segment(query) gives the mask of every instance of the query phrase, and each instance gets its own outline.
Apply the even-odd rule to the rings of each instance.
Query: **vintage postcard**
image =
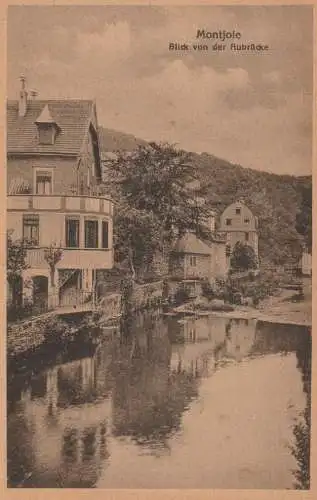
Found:
[[[56,498],[62,498],[62,490],[77,489],[113,491],[148,491],[178,490],[182,499],[193,489],[199,499],[212,489],[216,498],[226,498],[226,490],[236,490],[231,498],[258,498],[259,490],[270,498],[284,498],[294,490],[301,490],[300,498],[313,498],[311,445],[312,399],[312,221],[314,26],[314,5],[116,5],[9,5],[6,16],[7,83],[5,108],[6,202],[5,315],[6,402],[5,495],[10,499],[16,489],[44,489],[43,493],[25,492],[28,498],[45,498],[51,488]]]

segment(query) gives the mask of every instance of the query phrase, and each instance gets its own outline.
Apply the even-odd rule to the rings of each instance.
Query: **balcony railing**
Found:
[[[26,261],[27,265],[33,268],[39,268],[47,265],[45,260],[44,257],[44,249],[42,248],[28,248],[27,250]]]
[[[107,188],[105,185],[87,186],[78,187],[77,185],[71,185],[71,186],[64,190],[61,194],[67,196],[81,196],[100,197],[104,197],[109,198],[108,191],[107,193]]]
[[[78,195],[42,195],[21,194],[17,195],[7,195],[7,210],[11,211],[41,211],[41,210],[57,212],[82,212],[103,214],[112,216],[113,212],[113,203],[111,199],[104,196]]]
[[[95,307],[95,296],[92,291],[80,290],[74,290],[72,294],[62,294],[59,301],[59,308],[66,307],[72,307],[75,309],[77,308],[75,307],[87,305],[88,308]]]
[[[111,269],[113,266],[114,253],[113,248],[106,249],[96,248],[89,249],[79,248],[62,248],[62,258],[57,264],[56,268],[61,269]],[[27,257],[26,261],[29,267],[37,269],[47,268],[48,265],[44,258],[44,247],[38,247],[36,248],[29,248],[27,251]]]

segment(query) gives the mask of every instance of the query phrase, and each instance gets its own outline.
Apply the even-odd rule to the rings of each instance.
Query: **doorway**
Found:
[[[48,277],[44,276],[34,276],[32,280],[33,282],[33,305],[34,313],[40,314],[47,311],[48,307]]]

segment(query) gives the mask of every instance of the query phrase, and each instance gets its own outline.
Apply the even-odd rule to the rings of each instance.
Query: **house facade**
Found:
[[[206,199],[198,194],[201,187],[200,180],[195,180],[186,185],[191,195],[191,201],[194,206],[201,209],[203,214],[200,221],[208,234],[208,240],[198,238],[195,233],[191,231],[187,231],[182,237],[177,239],[171,252],[170,257],[169,272],[174,282],[178,282],[174,287],[175,289],[179,288],[180,284],[188,290],[191,296],[196,296],[201,294],[202,290],[202,282],[208,282],[212,287],[217,280],[225,280],[228,273],[228,263],[226,255],[226,235],[219,233],[216,229],[216,212],[207,206]]]
[[[239,200],[226,207],[220,217],[220,231],[226,234],[227,246],[227,257],[229,263],[235,244],[239,242],[251,246],[258,260],[258,219],[245,204],[242,200]]]
[[[226,255],[226,247],[225,240],[215,235],[212,239],[207,242],[200,240],[193,232],[187,232],[185,235],[178,239],[175,244],[170,255],[170,275],[177,284],[175,287],[178,288],[180,284],[189,290],[191,296],[201,295],[202,290],[201,285],[203,281],[208,282],[212,287],[217,279],[222,280],[226,278],[228,271]]]
[[[7,102],[7,229],[12,232],[12,240],[24,240],[28,242],[27,259],[28,268],[23,275],[23,301],[28,302],[41,302],[51,307],[76,304],[80,301],[88,299],[93,290],[96,270],[113,268],[113,202],[101,190],[101,168],[96,107],[94,101],[82,100],[49,100],[29,99],[23,77],[19,100]],[[61,258],[52,269],[48,263],[47,253],[60,250]]]

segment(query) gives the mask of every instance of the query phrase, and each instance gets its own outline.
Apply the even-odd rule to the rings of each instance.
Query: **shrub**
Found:
[[[201,284],[202,292],[203,296],[210,300],[214,298],[215,298],[215,292],[213,288],[210,284],[208,280],[204,280]]]
[[[174,299],[174,301],[176,305],[180,305],[186,302],[190,299],[190,293],[188,289],[186,288],[179,288],[175,294]]]
[[[257,258],[255,253],[252,247],[246,244],[240,243],[242,242],[238,242],[234,245],[232,256],[230,262],[231,268],[237,270],[243,270],[256,269],[258,265]]]
[[[7,322],[9,323],[19,321],[24,319],[33,315],[33,308],[32,304],[25,305],[21,306],[17,306],[13,304],[7,306]]]
[[[281,284],[280,278],[272,272],[262,272],[255,276],[236,279],[229,277],[224,288],[224,298],[226,302],[237,304],[241,304],[243,297],[248,297],[252,299],[253,305],[257,306],[259,302],[268,296],[273,295],[280,288]]]
[[[294,439],[294,444],[291,451],[297,463],[297,469],[293,472],[295,479],[295,488],[297,489],[310,490],[310,441],[311,427],[310,408],[307,406],[304,413],[304,420],[297,422],[293,429]]]

